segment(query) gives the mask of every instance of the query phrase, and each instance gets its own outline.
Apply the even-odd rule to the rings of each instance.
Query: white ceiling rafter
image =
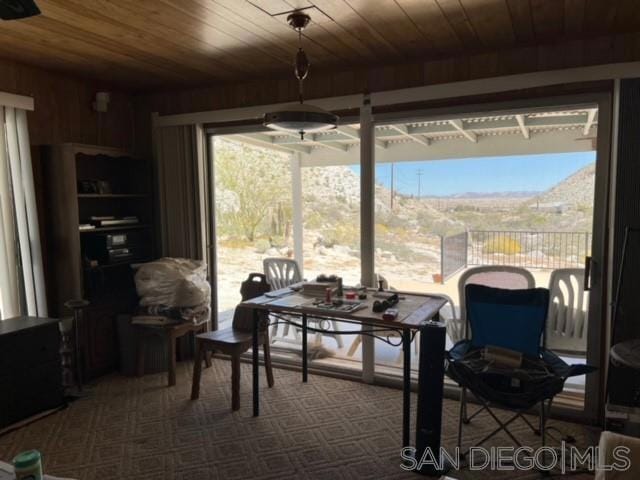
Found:
[[[428,138],[410,133],[409,134],[408,126],[404,125],[391,125],[391,128],[395,130],[405,137],[424,146],[428,147],[430,144]]]
[[[441,145],[456,142],[466,142],[477,146],[480,138],[488,140],[492,138],[517,136],[525,143],[531,140],[541,141],[542,135],[548,135],[560,132],[571,132],[575,135],[583,136],[597,127],[597,109],[589,108],[549,112],[521,113],[514,113],[481,117],[460,117],[441,120],[402,122],[375,126],[375,141],[380,155],[386,155],[387,151],[409,148],[412,143],[417,152],[428,152],[423,147],[433,148],[438,145],[437,152],[441,149]],[[352,157],[357,154],[360,137],[358,124],[338,126],[335,130],[306,135],[302,141],[297,134],[271,131],[254,134],[242,134],[246,138],[251,138],[254,144],[288,152],[301,152],[312,156],[337,155],[340,159],[345,155]],[[530,147],[536,151],[541,150],[537,147]]]
[[[587,120],[584,126],[583,133],[584,137],[588,135],[593,124],[595,120],[597,112],[597,109],[591,109],[588,113]]]
[[[530,139],[530,135],[529,130],[526,125],[525,119],[524,115],[516,115],[515,117],[524,138],[526,139]]]
[[[462,121],[463,120],[449,120],[450,125],[454,127],[457,130],[465,137],[473,143],[477,143],[478,139],[477,134],[472,131],[466,130]]]

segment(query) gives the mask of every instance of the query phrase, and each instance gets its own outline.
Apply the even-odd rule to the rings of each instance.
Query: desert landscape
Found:
[[[380,183],[376,187],[376,268],[397,289],[423,291],[434,287],[434,275],[441,273],[441,238],[467,232],[469,244],[468,261],[502,263],[534,260],[542,265],[580,265],[590,237],[593,208],[595,163],[579,170],[544,192],[466,193],[443,197],[423,196],[419,198],[395,192],[391,209],[391,191]],[[216,206],[218,241],[218,297],[220,311],[231,309],[238,303],[240,282],[252,271],[262,271],[262,259],[275,256],[293,257],[291,190],[291,180],[288,155],[217,138],[216,143]],[[303,167],[304,277],[312,278],[321,273],[342,273],[346,284],[358,284],[360,277],[359,241],[359,208],[360,194],[359,177],[355,170],[347,166]],[[543,236],[540,232],[562,232],[559,243]],[[491,237],[476,232],[517,232]]]

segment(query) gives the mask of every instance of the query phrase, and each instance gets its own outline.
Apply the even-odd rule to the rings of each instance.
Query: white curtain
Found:
[[[46,297],[36,202],[28,132],[26,111],[9,107],[0,107],[0,318],[4,319],[19,315],[40,316],[47,316]]]

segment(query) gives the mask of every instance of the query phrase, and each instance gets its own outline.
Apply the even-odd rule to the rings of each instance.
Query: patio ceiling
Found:
[[[485,116],[471,116],[420,122],[413,122],[379,125],[375,126],[376,162],[420,161],[475,157],[555,153],[594,150],[598,119],[597,108],[580,109]],[[360,132],[358,124],[340,125],[336,130],[314,134],[307,134],[303,141],[297,134],[278,131],[267,131],[227,136],[242,142],[286,152],[301,154],[302,166],[352,164],[359,163]]]

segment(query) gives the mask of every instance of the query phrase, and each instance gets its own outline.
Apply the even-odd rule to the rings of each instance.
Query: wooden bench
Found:
[[[207,331],[207,322],[200,324],[186,323],[163,325],[152,325],[136,324],[138,342],[137,355],[137,376],[144,376],[145,350],[145,338],[151,335],[161,335],[165,337],[167,348],[167,358],[168,386],[174,386],[176,383],[176,343],[178,339],[191,332],[198,333],[202,333]],[[211,365],[209,353],[203,358],[208,367]]]

